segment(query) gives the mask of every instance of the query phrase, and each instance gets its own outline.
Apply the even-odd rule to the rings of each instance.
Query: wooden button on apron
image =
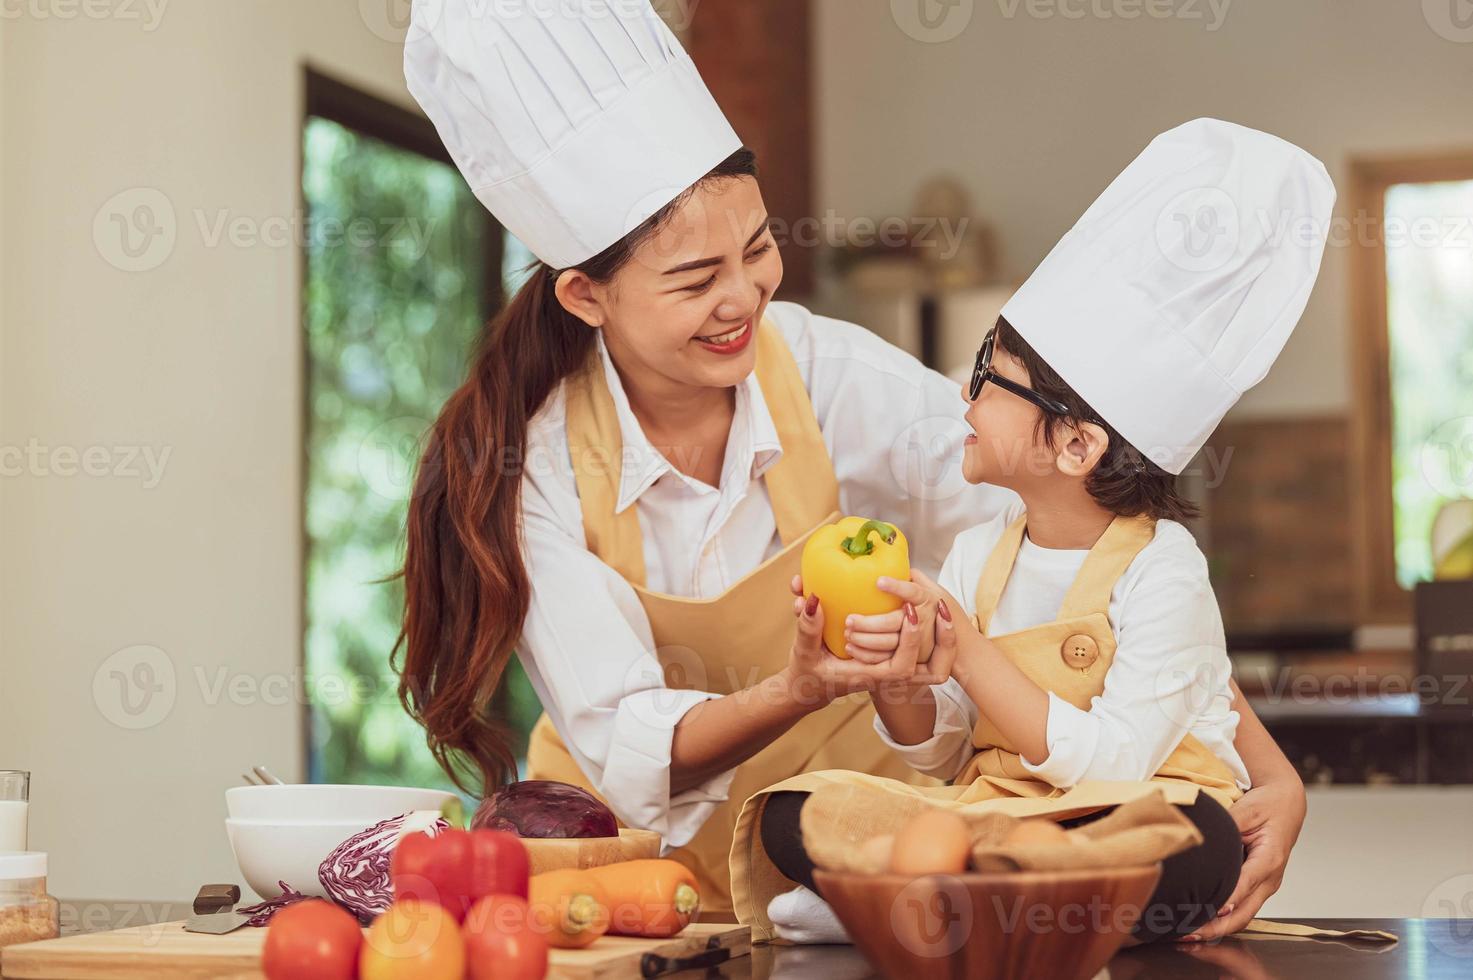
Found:
[[[1099,658],[1099,649],[1097,641],[1091,635],[1079,633],[1069,636],[1064,642],[1061,649],[1061,655],[1064,662],[1067,666],[1077,669],[1086,669],[1093,665]]]

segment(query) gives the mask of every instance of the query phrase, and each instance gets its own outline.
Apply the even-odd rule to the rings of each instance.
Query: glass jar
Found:
[[[0,852],[0,948],[14,944],[53,938],[59,935],[59,904],[47,892],[47,854],[39,852]]]

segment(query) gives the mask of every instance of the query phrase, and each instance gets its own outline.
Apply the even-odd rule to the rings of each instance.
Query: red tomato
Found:
[[[470,831],[473,869],[472,878],[472,898],[477,899],[490,895],[515,895],[525,899],[529,894],[530,860],[526,848],[519,837],[510,833],[491,830]]]
[[[528,896],[530,861],[525,847],[519,838],[510,833],[487,830],[468,831],[451,829],[432,837],[422,833],[409,834],[399,841],[392,856],[390,870],[396,900],[415,899],[438,903],[461,923],[476,899],[493,894]]]
[[[348,912],[326,901],[318,899],[299,902],[278,911],[270,921],[262,955],[262,969],[268,980],[352,980],[356,975],[363,935],[358,923]]]
[[[515,895],[492,895],[479,900],[468,913],[463,930],[466,961],[466,976],[471,980],[542,980],[547,973],[549,956],[547,939],[532,927],[530,909],[526,900]]]
[[[433,837],[423,833],[409,833],[398,842],[391,859],[390,872],[396,901],[421,900],[440,905],[459,922],[464,919],[472,900],[471,834],[463,830],[448,829]]]

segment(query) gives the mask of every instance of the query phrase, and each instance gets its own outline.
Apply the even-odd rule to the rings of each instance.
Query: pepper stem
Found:
[[[874,550],[874,543],[869,536],[875,531],[886,544],[893,544],[897,531],[894,526],[875,520],[868,520],[859,529],[856,534],[843,540],[842,549],[851,557],[861,557],[871,554]]]

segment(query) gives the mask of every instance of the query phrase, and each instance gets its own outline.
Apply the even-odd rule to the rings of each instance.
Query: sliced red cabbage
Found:
[[[390,858],[399,840],[407,833],[422,832],[434,837],[451,826],[437,811],[416,811],[383,821],[349,838],[333,850],[321,863],[318,870],[319,881],[330,898],[353,914],[365,925],[388,909],[394,899],[390,879]]]
[[[471,823],[472,829],[488,829],[508,831],[524,838],[582,838],[618,836],[618,827],[613,812],[598,799],[583,789],[561,782],[542,780],[524,780],[504,787],[482,801]]]
[[[245,924],[252,927],[265,927],[277,911],[309,897],[294,890],[284,881],[278,881],[278,885],[282,890],[282,895],[257,904],[236,909],[238,913],[251,916]]]

